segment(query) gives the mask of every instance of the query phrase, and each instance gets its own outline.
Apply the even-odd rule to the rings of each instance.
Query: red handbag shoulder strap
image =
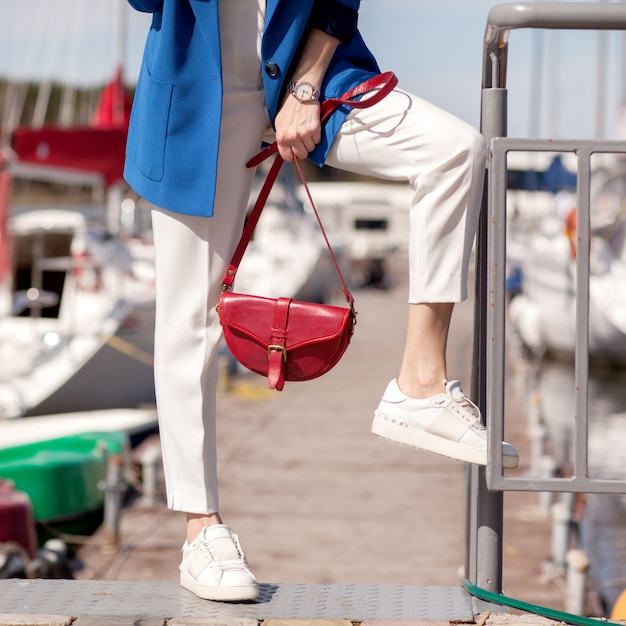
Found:
[[[247,162],[247,167],[254,167],[273,154],[276,156],[244,228],[241,237],[222,281],[223,290],[231,288],[241,261],[264,207],[284,161],[277,152],[277,144],[275,142]],[[355,108],[364,108],[374,105],[390,93],[397,84],[397,78],[393,72],[387,72],[375,76],[359,84],[339,98],[329,99],[323,102],[320,108],[320,112],[322,123],[338,107],[345,105]],[[346,284],[324,228],[320,217],[303,174],[298,160],[294,158],[294,163],[310,203],[319,225],[348,304],[353,307],[354,299]],[[367,98],[360,100],[353,99],[379,87],[381,87]]]
[[[398,82],[397,76],[393,72],[389,71],[374,76],[362,82],[338,98],[331,98],[322,102],[320,108],[320,113],[321,121],[324,122],[335,110],[341,106],[347,106],[351,108],[367,108],[379,102],[391,92],[396,86]],[[273,142],[248,161],[246,165],[248,168],[256,166],[277,152],[277,143]],[[378,88],[381,88],[372,93],[369,97],[359,100],[354,99]]]
[[[299,176],[304,188],[308,199],[316,218],[331,258],[334,267],[341,284],[342,290],[348,304],[352,307],[354,303],[354,299],[348,288],[344,279],[338,263],[327,236],[324,227],[308,186],[305,179],[298,158],[294,159],[294,164],[298,172]]]
[[[352,108],[367,108],[379,102],[391,92],[396,87],[398,80],[396,76],[393,72],[389,71],[374,76],[362,82],[338,98],[333,98],[325,100],[321,105],[320,110],[321,120],[325,121],[330,114],[336,109],[343,105],[346,105]],[[380,89],[372,94],[367,98],[360,100],[353,99],[380,87]]]
[[[271,190],[277,178],[281,167],[284,162],[278,153],[269,171],[252,210],[249,215],[243,230],[242,235],[236,248],[222,281],[223,289],[225,290],[231,287],[233,283],[242,258],[245,251],[260,217],[263,208],[269,196]]]
[[[244,228],[242,235],[222,281],[222,285],[225,290],[231,288],[236,276],[240,263],[257,224],[272,187],[284,162],[281,156],[277,153],[274,161]],[[320,217],[301,169],[299,161],[295,158],[294,163],[320,228],[334,267],[341,284],[342,289],[349,305],[353,305],[354,299],[347,286],[327,236]]]

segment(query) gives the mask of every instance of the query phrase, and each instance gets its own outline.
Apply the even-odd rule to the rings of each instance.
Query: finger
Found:
[[[293,153],[297,158],[301,159],[305,159],[308,155],[308,153],[314,148],[308,149],[306,143],[300,142],[292,146]]]
[[[308,136],[309,137],[303,137],[302,140],[302,144],[304,148],[307,152],[307,154],[313,150],[315,149],[316,143],[312,137]]]
[[[280,155],[285,162],[292,162],[294,158],[294,153],[292,147],[278,144],[278,151]]]

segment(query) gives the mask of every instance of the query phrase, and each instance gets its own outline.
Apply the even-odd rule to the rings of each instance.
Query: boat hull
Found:
[[[40,402],[24,411],[24,416],[36,416],[72,412],[153,406],[156,402],[155,395],[153,362],[154,336],[154,301],[146,304],[134,306],[115,334],[105,341],[92,358],[74,372],[72,376]]]
[[[85,433],[11,447],[0,450],[0,478],[11,481],[18,490],[26,493],[32,502],[34,518],[42,531],[49,533],[53,529],[64,532],[71,528],[74,533],[92,530],[101,522],[105,495],[104,485],[106,480],[108,459],[114,455],[126,455],[129,437],[123,432],[102,432],[98,433]],[[40,534],[40,541],[46,540]]]
[[[514,296],[509,306],[509,318],[523,340],[531,349],[539,354],[547,353],[564,360],[573,360],[577,337],[580,331],[576,313],[575,259],[571,256],[568,238],[558,235],[545,241],[540,238],[528,242],[526,258],[520,263],[523,287],[520,294]],[[606,271],[590,275],[589,328],[589,354],[592,362],[620,367],[626,366],[626,319],[624,315],[624,306],[626,299],[622,285],[622,262],[615,258]],[[607,293],[612,293],[612,299],[607,297]]]

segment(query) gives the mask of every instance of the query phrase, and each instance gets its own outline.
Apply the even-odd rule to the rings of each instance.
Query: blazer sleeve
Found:
[[[351,39],[357,33],[358,11],[360,4],[360,0],[316,0],[313,9],[309,23],[313,27],[319,29],[336,38],[343,42]]]
[[[127,0],[131,7],[139,11],[153,13],[157,11],[162,9],[163,4],[163,0]]]

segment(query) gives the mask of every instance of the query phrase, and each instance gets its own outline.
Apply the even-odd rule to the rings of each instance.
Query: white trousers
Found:
[[[155,374],[158,415],[169,508],[192,513],[210,513],[219,511],[215,439],[217,357],[221,328],[214,308],[220,295],[220,282],[241,233],[254,173],[244,165],[271,131],[264,102],[259,51],[265,0],[231,0],[219,3],[223,72],[225,79],[215,212],[212,219],[185,215],[158,208],[153,211],[157,288],[155,350]],[[468,268],[481,202],[485,164],[485,142],[474,128],[420,98],[397,89],[376,106],[350,113],[333,145],[326,164],[342,170],[408,184],[414,193],[409,210],[409,302],[457,302],[466,298]]]

